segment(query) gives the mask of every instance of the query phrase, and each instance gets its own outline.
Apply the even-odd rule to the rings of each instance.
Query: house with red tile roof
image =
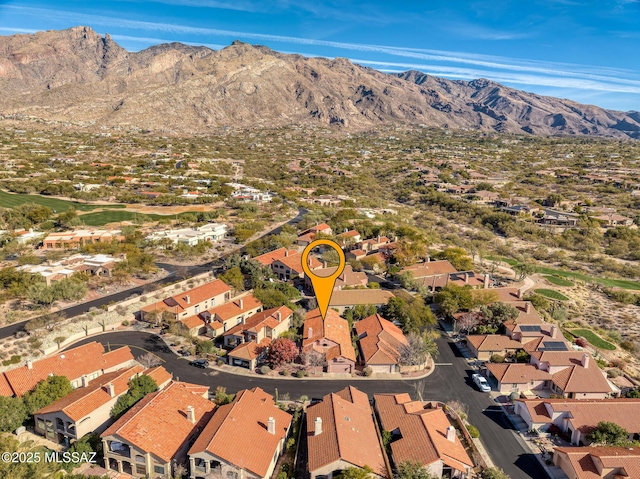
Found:
[[[188,450],[210,419],[216,406],[207,399],[209,387],[173,381],[162,390],[149,394],[137,403],[102,433],[105,466],[107,470],[121,472],[136,477],[160,478],[173,475],[175,464],[186,464]]]
[[[258,312],[250,316],[241,323],[233,327],[223,334],[223,339],[225,347],[234,347],[244,343],[252,341],[258,343],[266,338],[275,339],[290,328],[293,313],[291,309],[285,306],[281,306]]]
[[[640,450],[636,448],[612,447],[560,447],[554,449],[553,464],[560,467],[567,476],[572,479],[627,478],[640,478]]]
[[[156,313],[171,314],[175,320],[182,320],[206,310],[228,302],[231,298],[231,288],[221,280],[217,279],[186,291],[166,298],[154,304],[148,305],[141,309],[141,319],[145,320],[148,314],[154,312]]]
[[[508,353],[514,353],[523,348],[522,343],[516,341],[505,335],[491,334],[485,334],[483,335],[470,335],[466,337],[468,346],[473,356],[480,360],[488,361],[492,355],[496,354],[504,356]]]
[[[366,273],[362,272],[355,272],[350,264],[346,264],[341,274],[336,279],[334,285],[334,291],[358,287],[366,287],[368,280]],[[313,270],[315,275],[322,277],[326,277],[331,275],[336,272],[337,267],[324,267]],[[308,291],[313,291],[311,279],[308,277],[304,277],[305,287]]]
[[[308,407],[306,417],[308,459],[307,464],[311,479],[333,479],[338,472],[351,467],[362,467],[369,466],[373,471],[371,478],[387,478],[392,477],[386,466],[383,452],[373,419],[372,412],[367,395],[351,385],[342,390],[325,396],[322,401]]]
[[[103,374],[135,365],[135,361],[128,346],[105,352],[103,344],[92,342],[87,344],[55,354],[37,361],[27,361],[26,365],[4,372],[0,377],[0,394],[7,396],[22,396],[27,392],[31,390],[41,381],[52,375],[65,376],[70,380],[72,387],[76,388],[82,385],[82,380],[92,380]]]
[[[104,374],[91,381],[86,379],[83,385],[77,388],[67,395],[42,408],[34,413],[35,432],[44,436],[53,441],[67,446],[72,442],[91,432],[101,433],[111,422],[110,411],[120,396],[127,393],[129,381],[141,374],[148,375],[153,378],[161,389],[168,381],[161,379],[165,376],[172,377],[162,366],[146,371],[139,364],[135,366]]]
[[[551,375],[546,371],[538,369],[535,365],[527,363],[487,363],[486,365],[489,376],[495,378],[497,385],[496,390],[506,394],[516,391],[530,391],[534,393],[539,392],[548,391],[550,386]]]
[[[300,253],[296,250],[290,249],[283,247],[258,256],[252,259],[264,266],[271,266],[274,261],[290,256],[295,255]]]
[[[408,461],[421,464],[435,477],[465,478],[470,477],[474,464],[457,435],[456,430],[442,409],[425,408],[422,402],[412,400],[407,393],[401,394],[374,394],[374,407],[382,429],[392,433],[390,446],[392,463],[396,469],[401,464]]]
[[[285,440],[289,432],[292,419],[291,415],[276,406],[272,396],[259,388],[239,391],[232,403],[218,407],[215,412],[189,451],[190,471],[191,478],[212,474],[221,477],[235,477],[267,479],[271,478],[278,458],[283,451]]]
[[[328,310],[324,322],[318,308],[308,312],[303,326],[303,335],[302,348],[303,352],[312,351],[326,355],[327,373],[351,373],[355,371],[355,364],[356,360],[355,353],[351,340],[351,334],[348,322],[332,309]]]
[[[298,246],[305,247],[312,242],[317,238],[318,234],[329,236],[333,235],[333,231],[331,227],[325,223],[323,223],[314,226],[300,233],[298,236],[297,242]]]
[[[626,429],[629,433],[629,439],[640,439],[640,399],[624,398],[600,399],[541,399],[518,399],[515,403],[515,413],[520,415],[530,429],[546,431],[554,424],[561,431],[568,434],[571,438],[571,443],[577,445],[587,444],[586,436],[596,428],[598,423],[602,421],[612,422]]]
[[[287,256],[274,261],[271,266],[274,273],[279,279],[284,281],[297,278],[304,279],[305,275],[302,266],[302,256],[301,252],[296,254]],[[313,256],[309,255],[307,259],[311,270],[317,270],[323,267],[323,263]]]
[[[262,310],[262,303],[250,293],[244,293],[223,304],[201,311],[197,314],[179,320],[192,336],[204,335],[214,338],[218,336],[237,324],[241,324],[247,317]]]
[[[400,348],[404,345],[409,344],[401,329],[378,314],[375,314],[354,323],[354,327],[358,337],[359,359],[364,367],[369,367],[375,373],[391,373],[399,371]]]
[[[335,237],[338,243],[341,247],[348,249],[352,247],[357,243],[361,241],[361,236],[359,232],[355,230],[350,230],[339,234]]]
[[[387,244],[391,242],[391,241],[388,237],[379,235],[375,238],[366,239],[358,242],[354,245],[356,249],[360,249],[368,253],[378,251],[382,247]]]

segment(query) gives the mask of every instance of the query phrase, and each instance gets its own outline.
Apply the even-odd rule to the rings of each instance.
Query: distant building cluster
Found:
[[[123,257],[116,257],[104,254],[91,255],[85,254],[76,254],[59,261],[36,265],[25,265],[17,267],[17,270],[39,275],[45,278],[47,285],[59,280],[68,278],[78,273],[87,273],[92,276],[105,277],[111,277],[116,264],[124,259]]]

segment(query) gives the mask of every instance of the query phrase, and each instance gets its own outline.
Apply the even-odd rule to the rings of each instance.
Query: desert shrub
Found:
[[[494,363],[503,363],[505,360],[505,356],[497,354],[493,354],[490,358],[490,361]]]
[[[625,340],[620,342],[620,347],[632,353],[636,351],[637,350],[637,346],[633,341],[627,340]]]
[[[623,373],[620,369],[614,368],[607,370],[607,376],[610,378],[615,378],[620,376],[624,374]]]
[[[260,369],[261,374],[265,375],[271,372],[271,368],[267,365],[262,365]]]
[[[480,433],[478,429],[474,426],[470,424],[466,425],[467,430],[472,438],[476,439],[480,437]]]
[[[363,375],[367,377],[371,376],[373,373],[373,371],[371,367],[365,367],[363,370]]]
[[[303,370],[298,370],[295,374],[296,377],[298,378],[302,378],[307,376],[307,372]]]

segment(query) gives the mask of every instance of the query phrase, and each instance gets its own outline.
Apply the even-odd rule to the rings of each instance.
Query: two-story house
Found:
[[[290,428],[292,416],[275,405],[273,397],[259,388],[239,391],[232,402],[219,407],[189,451],[190,471],[190,478],[205,477],[216,477],[258,479],[266,479],[271,478],[279,456],[283,450],[284,444]]]
[[[216,405],[207,399],[210,388],[194,384],[172,381],[163,390],[149,394],[142,399],[101,434],[103,442],[104,459],[106,470],[122,472],[136,478],[160,478],[173,476],[176,464],[187,464],[187,453],[211,417]]]
[[[348,322],[340,316],[336,311],[329,309],[323,322],[320,310],[317,308],[307,313],[303,328],[303,337],[302,348],[303,352],[312,351],[326,355],[327,373],[352,373],[355,369],[355,352],[351,340],[350,328]]]

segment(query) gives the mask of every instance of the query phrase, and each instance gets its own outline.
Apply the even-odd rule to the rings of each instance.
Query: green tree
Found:
[[[493,326],[499,326],[510,320],[514,320],[519,316],[519,312],[516,308],[509,304],[500,302],[496,302],[486,306],[481,306],[480,311],[487,323]]]
[[[535,268],[533,265],[525,263],[518,263],[512,267],[515,273],[518,280],[521,281],[527,276],[532,274],[535,272]]]
[[[367,465],[362,468],[356,467],[350,467],[342,470],[338,477],[341,479],[369,479],[372,477],[373,469]]]
[[[436,479],[436,476],[430,473],[428,469],[423,466],[420,462],[405,461],[398,466],[397,471],[393,476],[393,479]]]
[[[28,414],[26,407],[22,398],[16,398],[12,397],[0,396],[0,431],[13,431],[22,425],[27,418]]]
[[[510,479],[510,477],[501,469],[496,467],[492,467],[492,468],[485,469],[482,473],[482,479]]]
[[[449,284],[436,294],[434,298],[435,303],[437,304],[445,315],[451,315],[460,311],[468,311],[472,308],[474,303],[472,293],[472,289],[468,286],[460,286],[453,284]]]
[[[235,290],[239,292],[244,290],[244,276],[239,266],[231,268],[224,273],[219,276],[219,280],[220,279]]]
[[[387,320],[399,322],[402,328],[405,333],[413,332],[418,333],[427,329],[436,323],[436,319],[431,310],[424,302],[424,300],[420,295],[412,296],[405,297],[397,296],[390,299],[387,305],[382,308],[382,314]]]
[[[434,255],[437,259],[447,260],[459,271],[469,271],[473,269],[473,265],[472,258],[463,248],[457,247],[452,247],[450,248],[446,248],[445,250]]]
[[[196,343],[196,354],[201,355],[212,354],[215,350],[216,349],[214,344],[213,341],[209,340],[198,340]]]
[[[606,421],[601,421],[597,424],[596,428],[587,435],[587,440],[595,444],[605,446],[615,446],[620,445],[629,440],[629,434],[627,430],[615,423]]]
[[[84,436],[75,442],[69,447],[68,451],[72,453],[86,454],[86,457],[91,457],[89,454],[95,452],[102,453],[102,443],[99,434],[95,433],[89,433]],[[72,461],[63,463],[62,467],[68,472],[70,472],[76,467],[83,463],[83,461]]]
[[[53,474],[59,470],[60,465],[42,460],[38,462],[18,461],[19,462],[6,461],[0,461],[0,477],[9,479],[29,479],[50,477],[54,477]],[[0,450],[3,452],[22,452],[26,453],[35,452],[39,452],[42,456],[46,450],[32,441],[19,441],[14,437],[10,435],[0,435]]]
[[[117,419],[123,415],[128,409],[148,394],[157,390],[158,385],[152,378],[146,375],[141,375],[129,381],[127,393],[119,397],[111,410],[110,414],[113,419]]]
[[[44,380],[40,381],[33,390],[25,394],[24,398],[24,402],[28,412],[31,415],[38,410],[69,394],[73,389],[68,378],[64,376],[59,376],[53,375]]]

